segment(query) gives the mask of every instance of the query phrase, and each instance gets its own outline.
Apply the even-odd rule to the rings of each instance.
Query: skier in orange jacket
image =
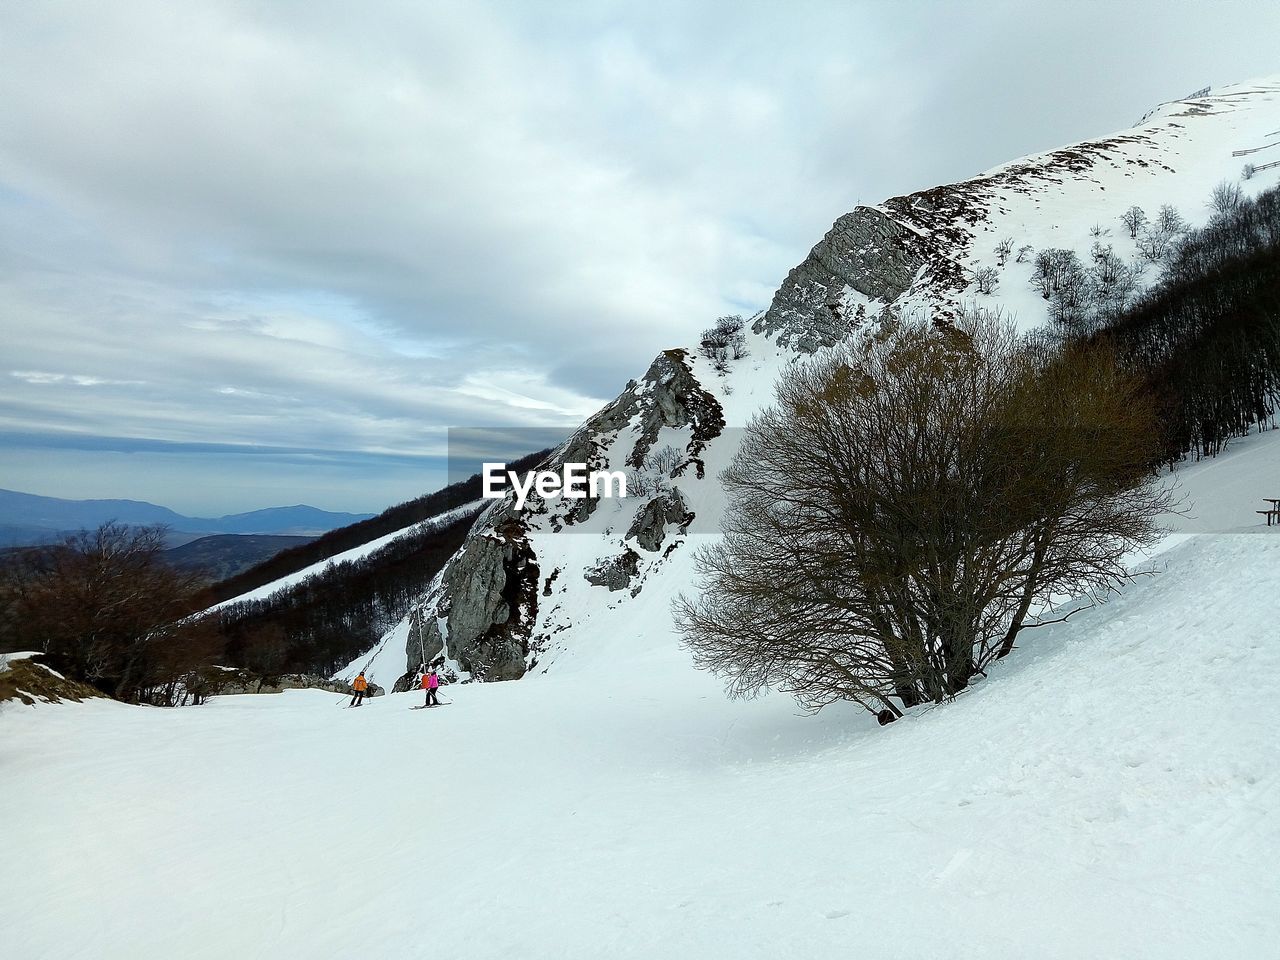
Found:
[[[354,692],[350,706],[360,706],[368,688],[368,683],[362,670],[355,679],[352,685]]]

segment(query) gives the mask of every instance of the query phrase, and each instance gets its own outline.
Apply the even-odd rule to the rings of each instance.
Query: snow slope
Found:
[[[1280,498],[1280,430],[1270,429],[1232,440],[1226,450],[1215,458],[1185,463],[1175,471],[1177,494],[1185,501],[1183,515],[1169,518],[1167,526],[1179,534],[1225,532],[1249,530],[1255,532],[1266,523],[1257,511],[1266,507],[1263,498]]]
[[[0,653],[0,673],[7,672],[10,668],[10,664],[16,662],[29,659],[40,654],[34,651],[18,651],[9,653]]]
[[[451,521],[465,514],[478,512],[482,504],[479,500],[422,520],[401,529],[307,566],[286,576],[210,607],[211,611],[242,602],[266,599],[275,594],[296,585],[306,579],[324,572],[330,567],[341,563],[362,559],[396,540]]]
[[[1165,103],[1151,111],[1134,127],[1110,137],[1012,161],[974,178],[986,216],[965,231],[971,236],[956,254],[967,276],[984,267],[998,267],[1001,282],[992,297],[979,296],[971,285],[960,294],[979,303],[998,305],[1028,330],[1046,319],[1046,301],[1031,288],[1032,258],[999,268],[994,248],[1003,237],[1013,239],[1015,251],[1026,243],[1038,250],[1051,247],[1073,249],[1083,263],[1089,263],[1092,244],[1110,245],[1124,261],[1140,260],[1137,247],[1118,219],[1130,205],[1140,206],[1152,220],[1162,205],[1173,205],[1192,228],[1205,225],[1213,211],[1209,202],[1213,187],[1224,181],[1236,183],[1251,197],[1280,183],[1280,166],[1262,170],[1248,180],[1241,180],[1242,166],[1253,157],[1236,154],[1280,140],[1280,75],[1276,76],[1213,89],[1206,95]],[[1047,158],[1079,151],[1091,157],[1091,165],[1079,170],[1056,170],[1041,176],[1016,176],[1008,183],[1000,182],[1001,174],[1044,163]],[[1158,267],[1150,266],[1142,280],[1148,285],[1159,277]]]
[[[364,672],[368,681],[390,688],[394,681],[405,672],[405,654],[410,625],[408,620],[402,620],[382,635],[373,649],[362,654],[341,670],[334,674],[332,679],[351,683],[359,672]]]
[[[0,717],[0,819],[7,827],[0,882],[7,940],[26,958],[455,956],[460,958],[753,957],[869,956],[984,960],[1099,957],[1162,960],[1273,956],[1280,937],[1280,780],[1277,619],[1280,531],[1197,538],[1160,558],[1163,571],[1109,604],[1038,632],[987,681],[950,703],[879,730],[862,714],[836,708],[805,718],[783,697],[730,703],[659,628],[667,595],[642,593],[627,615],[611,622],[610,658],[584,658],[533,682],[451,686],[442,709],[410,711],[417,694],[390,695],[356,711],[339,709],[334,695],[308,691],[216,699],[207,707],[167,711],[96,702],[74,707],[5,708]]]

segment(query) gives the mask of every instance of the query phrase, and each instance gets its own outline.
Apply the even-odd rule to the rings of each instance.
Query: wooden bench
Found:
[[[1270,508],[1266,510],[1262,510],[1254,511],[1257,513],[1263,515],[1267,518],[1267,525],[1270,526],[1275,522],[1280,524],[1280,499],[1262,498],[1266,502],[1270,503]]]

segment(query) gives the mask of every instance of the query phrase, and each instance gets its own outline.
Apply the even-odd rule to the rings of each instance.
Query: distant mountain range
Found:
[[[132,525],[167,525],[172,532],[171,543],[185,542],[213,534],[243,534],[312,537],[367,519],[373,515],[326,511],[307,505],[274,507],[215,518],[188,517],[162,506],[142,501],[112,499],[96,500],[69,500],[0,489],[0,546],[26,545],[54,541],[64,534],[82,529],[92,529],[109,520]]]

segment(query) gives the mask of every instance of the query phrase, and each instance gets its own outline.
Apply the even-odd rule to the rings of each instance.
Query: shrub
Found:
[[[740,315],[727,315],[719,318],[714,326],[703,333],[699,349],[700,354],[712,361],[716,369],[722,373],[726,371],[729,361],[739,359],[746,355],[745,337],[742,331],[745,322]]]
[[[984,267],[976,271],[974,275],[974,281],[977,287],[979,293],[986,295],[992,294],[999,282],[999,271],[993,267]]]
[[[893,322],[828,356],[788,369],[777,385],[775,406],[753,419],[734,462],[721,475],[730,500],[720,541],[698,553],[702,595],[677,599],[674,617],[697,664],[727,678],[731,694],[750,696],[769,686],[786,690],[812,710],[837,700],[852,700],[875,714],[953,696],[997,658],[1009,654],[1035,605],[1057,594],[1104,593],[1126,579],[1125,553],[1158,537],[1156,519],[1170,504],[1148,469],[1158,437],[1152,408],[1138,382],[1122,373],[1104,349],[1034,350],[1005,323],[987,315],[970,315],[955,326]]]

